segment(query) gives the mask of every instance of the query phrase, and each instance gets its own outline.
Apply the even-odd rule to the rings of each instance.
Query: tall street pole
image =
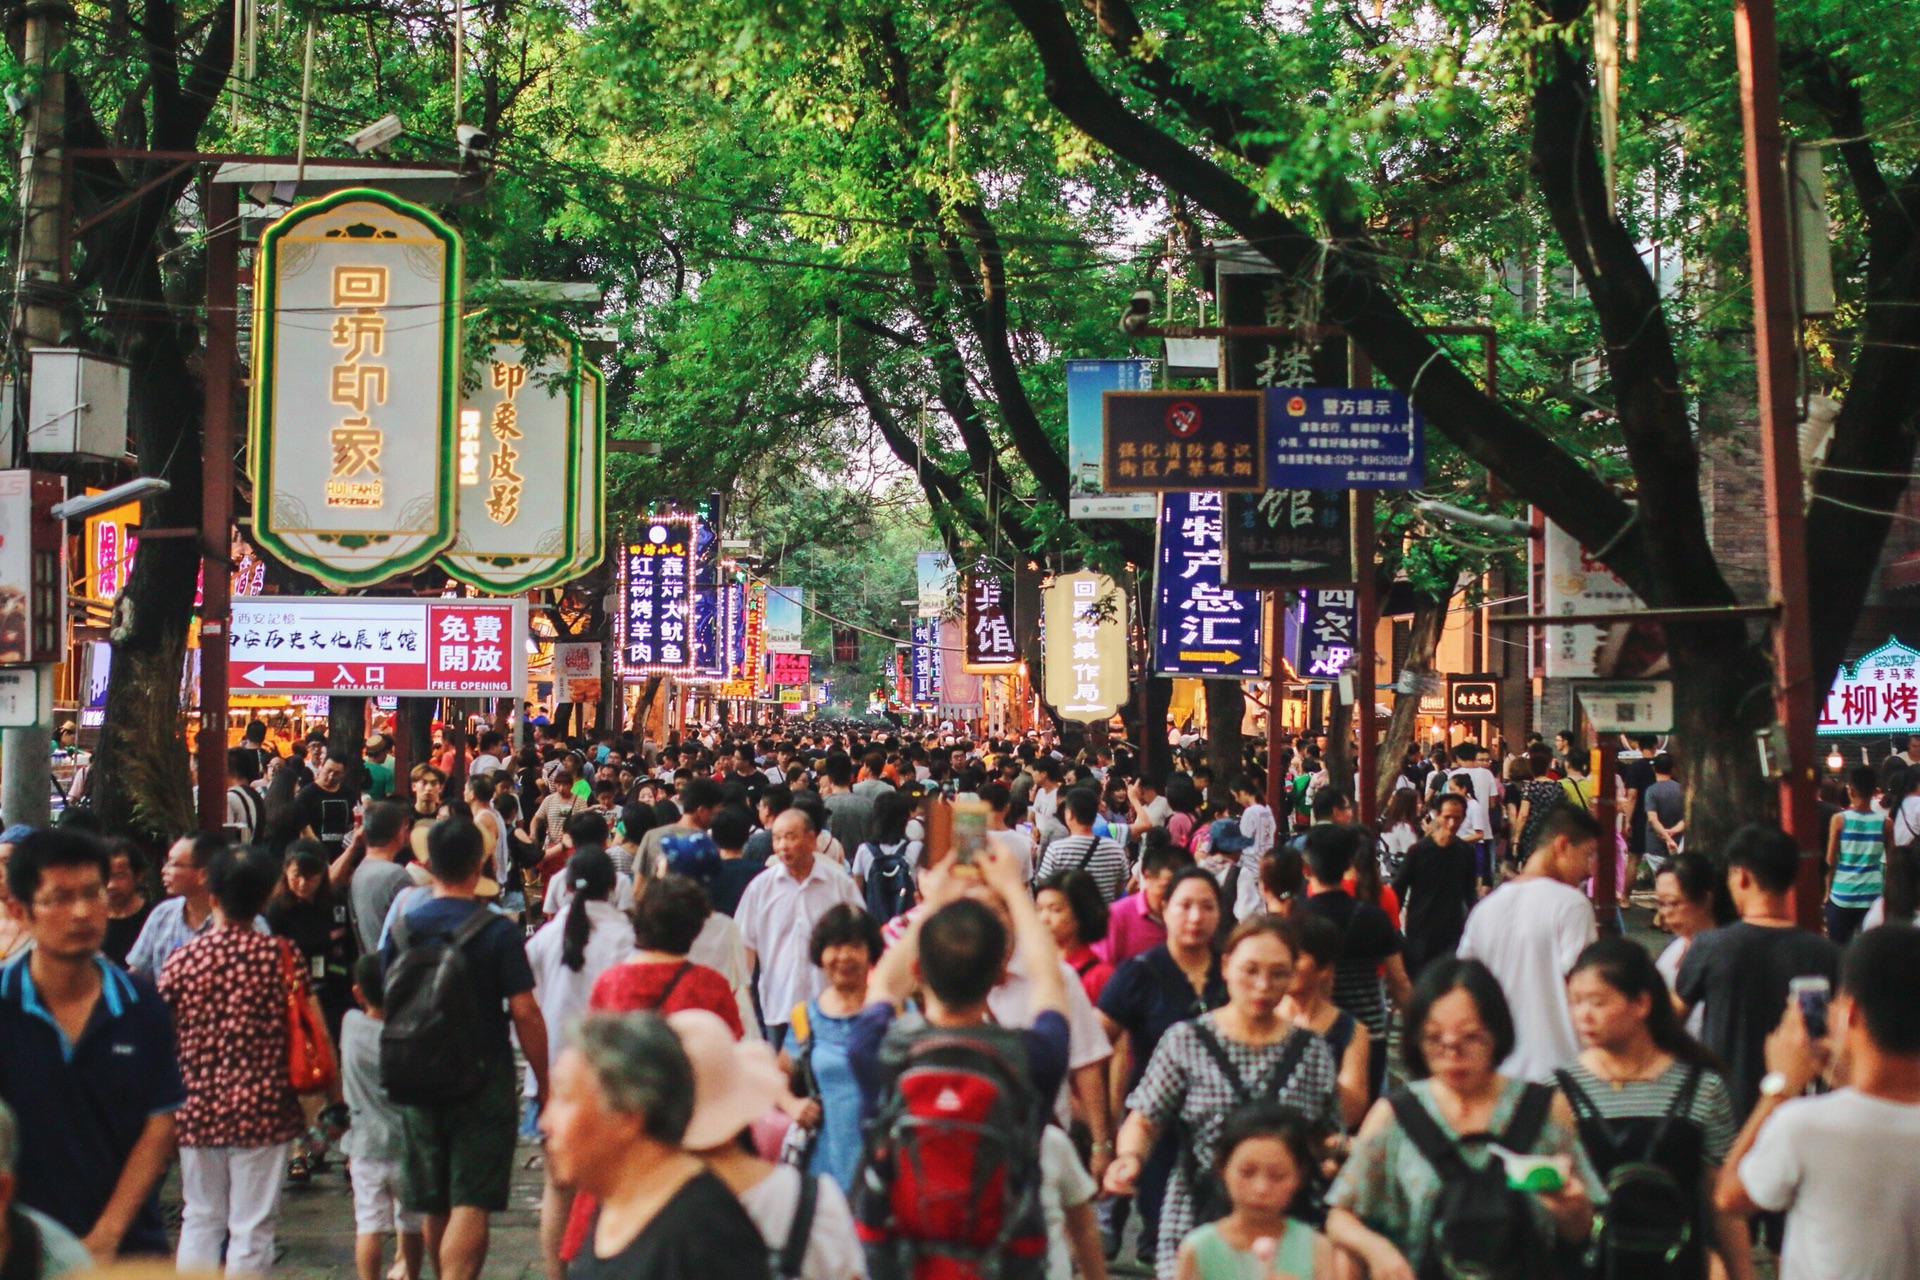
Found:
[[[20,182],[22,228],[12,327],[16,364],[16,397],[29,396],[26,379],[32,347],[59,345],[67,274],[65,256],[66,158],[64,148],[64,76],[58,60],[71,10],[58,0],[41,0],[23,6],[21,55],[30,77],[32,98],[24,121]],[[43,704],[34,724],[4,730],[0,742],[0,808],[7,822],[46,826],[51,818],[51,706]],[[33,669],[43,697],[49,680],[45,667]]]
[[[1773,0],[1734,0],[1734,27],[1740,84],[1758,388],[1759,433],[1762,447],[1770,590],[1779,611],[1773,633],[1775,666],[1775,715],[1786,734],[1787,764],[1779,784],[1779,806],[1784,830],[1796,841],[1802,856],[1796,892],[1798,923],[1813,930],[1821,929],[1823,876],[1815,799],[1815,734],[1802,476],[1799,461],[1796,403],[1796,315],[1792,287],[1779,101],[1779,69]]]
[[[205,358],[203,364],[202,574],[200,716],[196,744],[199,829],[219,832],[225,821],[225,771],[228,734],[231,523],[232,515],[235,397],[237,378],[238,189],[233,183],[208,182],[204,214],[207,230]]]

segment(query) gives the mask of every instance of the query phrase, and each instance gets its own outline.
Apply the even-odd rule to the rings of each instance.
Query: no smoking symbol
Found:
[[[1192,402],[1182,401],[1173,403],[1167,410],[1165,419],[1168,430],[1175,436],[1183,439],[1192,436],[1199,430],[1201,423],[1201,415],[1199,407]]]

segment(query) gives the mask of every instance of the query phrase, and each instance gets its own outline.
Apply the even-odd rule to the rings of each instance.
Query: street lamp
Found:
[[[1830,750],[1825,762],[1830,773],[1838,775],[1844,766],[1844,759],[1837,745]]]
[[[96,494],[90,494],[68,499],[53,506],[50,512],[55,519],[66,521],[81,519],[150,496],[154,496],[170,491],[170,482],[158,476],[144,476]]]

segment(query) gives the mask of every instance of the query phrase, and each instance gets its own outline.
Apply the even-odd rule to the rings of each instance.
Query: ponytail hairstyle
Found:
[[[1648,996],[1647,1030],[1658,1048],[1681,1062],[1718,1071],[1724,1069],[1712,1053],[1687,1033],[1674,1007],[1668,987],[1651,954],[1641,945],[1623,937],[1605,937],[1588,946],[1580,955],[1568,978],[1590,970],[1629,1001]]]
[[[605,901],[616,885],[615,868],[609,856],[600,845],[587,845],[577,849],[564,870],[572,896],[563,930],[562,962],[570,971],[579,972],[585,964],[585,952],[591,929],[587,908],[589,901]]]

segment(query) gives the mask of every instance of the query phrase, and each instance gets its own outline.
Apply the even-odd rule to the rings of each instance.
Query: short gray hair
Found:
[[[617,1112],[644,1117],[644,1133],[658,1142],[679,1145],[694,1113],[694,1081],[692,1068],[679,1037],[662,1017],[650,1011],[619,1014],[591,1014],[580,1021],[572,1043],[586,1060],[609,1107]]]
[[[0,1099],[0,1175],[12,1174],[15,1170],[18,1154],[18,1138],[15,1118],[11,1110],[4,1101]]]

